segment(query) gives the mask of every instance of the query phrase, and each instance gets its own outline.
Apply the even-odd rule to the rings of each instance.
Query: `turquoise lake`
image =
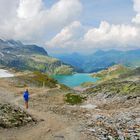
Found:
[[[74,87],[81,86],[79,85],[85,82],[95,82],[99,79],[93,78],[88,74],[82,73],[75,73],[77,74],[69,75],[56,75],[52,77],[57,80],[57,81],[70,87]]]

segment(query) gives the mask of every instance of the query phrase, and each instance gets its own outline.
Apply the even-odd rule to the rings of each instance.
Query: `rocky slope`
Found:
[[[0,129],[0,137],[4,140],[11,139],[15,140],[17,139],[24,140],[28,139],[33,140],[57,140],[61,139],[72,140],[77,140],[77,138],[80,140],[139,140],[140,138],[140,85],[139,76],[140,78],[139,68],[129,71],[124,74],[122,73],[115,78],[100,82],[82,92],[78,92],[68,88],[62,86],[50,88],[48,86],[44,87],[37,86],[38,82],[31,81],[28,85],[30,93],[30,97],[29,108],[28,112],[38,119],[44,121],[40,121],[35,125],[30,126],[26,125],[17,129]],[[25,76],[24,78],[20,77],[20,81],[18,78],[14,81],[16,79],[0,79],[0,102],[5,99],[9,102],[11,101],[18,106],[24,107],[24,102],[23,102],[21,93],[24,89],[24,87],[17,86],[19,81],[21,82],[26,80]],[[29,78],[26,82],[28,83]]]
[[[5,128],[19,127],[22,126],[32,123],[34,123],[38,122],[34,119],[33,118],[33,117],[26,112],[20,108],[16,106],[14,106],[8,103],[0,103],[0,127]]]
[[[86,82],[80,85],[85,88],[93,86],[98,84],[101,83],[114,79],[120,77],[121,73],[123,75],[126,73],[131,72],[131,69],[123,65],[119,64],[117,65],[115,65],[105,69],[106,70],[102,70],[98,72],[96,72],[91,74],[92,77],[100,79],[95,83],[91,82]]]
[[[105,74],[102,78],[106,78],[105,82],[104,80],[98,83],[87,89],[83,92],[87,97],[87,101],[92,104],[96,104],[98,106],[95,108],[101,111],[99,116],[95,117],[95,115],[89,115],[88,119],[87,128],[91,130],[92,131],[94,135],[99,135],[100,139],[127,140],[136,140],[140,139],[140,119],[139,121],[140,115],[140,73],[139,68],[132,70],[122,72],[118,73],[115,70],[116,76],[113,72],[112,79],[107,80],[107,77],[110,70],[113,71],[110,67],[107,72],[107,70],[98,73],[94,75],[98,76],[102,76],[103,72]]]
[[[36,45],[25,45],[19,41],[9,40],[5,41],[1,39],[0,40],[0,65],[21,70],[25,70],[38,71],[45,72],[53,74],[70,74],[73,72],[73,68],[69,65],[67,65],[63,63],[59,60],[55,58],[50,57],[47,52],[43,48]]]
[[[97,93],[111,94],[118,95],[128,95],[133,93],[133,95],[138,94],[140,94],[139,92],[140,90],[140,69],[139,67],[135,69],[129,69],[121,65],[116,65],[112,67],[111,67],[106,70],[101,71],[93,74],[92,76],[101,79],[96,83],[95,83],[93,87],[87,89],[86,92],[90,94],[91,93],[93,92],[94,94]]]

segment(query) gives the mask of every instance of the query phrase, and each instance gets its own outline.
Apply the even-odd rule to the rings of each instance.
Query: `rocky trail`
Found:
[[[4,129],[0,129],[0,140],[28,140],[26,139],[33,140],[77,140],[77,138],[81,140],[86,140],[86,135],[82,134],[79,127],[78,122],[74,121],[70,121],[69,118],[55,114],[54,113],[49,111],[49,110],[45,112],[40,110],[38,112],[34,106],[30,106],[30,108],[26,111],[30,114],[39,121],[35,124],[31,125],[30,124],[23,127],[17,128]],[[11,104],[16,104],[14,105],[19,106],[24,109],[23,101],[22,96],[19,96],[15,97],[13,93],[1,91],[0,94],[1,96],[3,93],[3,97],[11,100],[7,101],[9,100],[5,101],[8,102],[10,101]],[[60,88],[58,84],[57,88],[51,89],[43,89],[43,91],[46,95],[49,91],[54,91],[59,89]],[[33,93],[35,94],[31,94],[30,98],[32,99],[32,98],[36,99],[37,94]],[[42,108],[44,108],[40,102],[38,105],[38,106]]]
[[[29,88],[30,94],[29,109],[27,110],[24,109],[24,103],[21,92],[25,89],[19,88],[14,87],[10,84],[5,83],[8,81],[3,81],[0,85],[0,102],[7,102],[19,107],[23,110],[25,110],[25,112],[20,111],[25,114],[25,120],[34,119],[33,123],[27,123],[27,120],[25,125],[19,127],[7,128],[0,128],[0,140],[62,140],[140,140],[140,100],[139,96],[132,98],[125,96],[120,97],[118,96],[112,98],[104,95],[102,93],[95,97],[93,94],[83,95],[88,97],[87,98],[82,105],[74,105],[74,106],[64,103],[64,95],[67,92],[61,90],[59,85],[55,88],[50,89],[46,88],[34,88],[36,87]],[[13,109],[12,114],[14,111],[15,115],[16,113]],[[27,117],[29,113],[31,116]]]

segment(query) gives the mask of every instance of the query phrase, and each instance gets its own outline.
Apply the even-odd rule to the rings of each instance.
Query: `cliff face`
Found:
[[[59,60],[49,56],[46,50],[43,48],[36,45],[25,45],[19,41],[9,40],[5,41],[0,39],[0,65],[12,68],[15,68],[19,70],[28,70],[39,71],[53,74],[58,70],[56,69],[60,69],[59,73],[62,74],[69,74],[73,72],[73,68],[70,66],[63,63]],[[63,71],[61,73],[61,67],[64,67]]]

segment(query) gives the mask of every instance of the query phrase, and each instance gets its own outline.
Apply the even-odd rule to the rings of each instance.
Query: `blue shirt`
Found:
[[[26,91],[23,93],[23,97],[25,101],[28,101],[29,99],[29,93],[30,92]]]

